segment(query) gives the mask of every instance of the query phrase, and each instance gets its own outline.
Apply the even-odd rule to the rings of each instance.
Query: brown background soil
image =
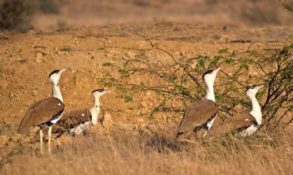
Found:
[[[58,14],[54,14],[50,15],[41,13],[35,15],[35,28],[40,30],[51,31],[52,29],[99,25],[120,24],[130,23],[141,24],[152,22],[170,22],[189,23],[193,24],[200,23],[215,25],[225,25],[241,27],[270,26],[272,25],[277,26],[292,26],[293,22],[293,18],[291,13],[283,8],[278,0],[220,0],[109,0],[85,0],[81,1],[77,0],[54,0],[60,10]],[[285,0],[284,2],[293,2],[290,0]]]
[[[63,76],[60,82],[66,105],[66,109],[79,108],[92,105],[92,98],[90,93],[93,89],[101,88],[98,79],[105,74],[106,69],[102,64],[109,62],[113,63],[121,58],[134,57],[137,49],[145,49],[151,47],[145,40],[146,37],[154,37],[154,41],[162,48],[175,55],[179,56],[183,54],[190,57],[202,54],[213,55],[217,53],[220,48],[227,48],[230,50],[234,50],[238,53],[253,49],[261,53],[272,53],[276,50],[280,49],[284,44],[292,42],[292,28],[288,27],[273,27],[267,28],[245,29],[228,28],[224,30],[220,27],[208,25],[198,25],[171,23],[158,23],[160,24],[136,25],[114,25],[106,27],[91,27],[75,30],[67,30],[51,33],[38,33],[32,32],[25,34],[18,34],[2,33],[0,42],[2,46],[0,49],[0,55],[1,63],[0,70],[1,74],[0,93],[1,100],[0,105],[1,114],[0,119],[16,127],[21,118],[29,106],[33,102],[46,97],[50,95],[50,84],[47,78],[48,74],[54,69],[65,68],[69,70]],[[122,95],[114,93],[102,100],[105,107],[112,108],[116,111],[125,111],[123,101],[116,96]],[[126,120],[133,118],[132,116],[126,113],[121,112],[113,115],[113,120],[117,120],[121,119]],[[155,55],[163,61],[168,61],[168,56],[164,54]],[[142,81],[140,80],[128,80],[131,81]],[[145,77],[146,81],[150,77]]]

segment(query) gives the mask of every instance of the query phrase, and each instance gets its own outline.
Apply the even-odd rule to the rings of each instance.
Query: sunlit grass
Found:
[[[212,140],[200,140],[195,144],[184,144],[174,142],[170,133],[166,131],[152,134],[142,134],[126,133],[121,130],[113,130],[110,134],[106,136],[102,134],[93,134],[79,138],[73,138],[72,142],[66,144],[56,149],[52,155],[41,155],[36,151],[30,151],[18,155],[13,158],[11,162],[2,167],[1,174],[12,174],[16,175],[35,174],[100,174],[267,174],[290,174],[293,172],[292,161],[293,157],[292,142],[285,134],[273,134],[269,136],[261,133],[249,138],[244,139],[231,136],[220,137]]]

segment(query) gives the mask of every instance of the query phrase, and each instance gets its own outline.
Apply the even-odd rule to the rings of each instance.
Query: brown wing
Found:
[[[30,127],[39,125],[47,122],[60,116],[61,114],[64,110],[64,103],[57,98],[51,97],[44,99],[35,103],[31,106],[30,107],[21,121],[17,131],[20,133],[25,133],[29,131]]]
[[[244,114],[236,116],[235,116],[225,120],[217,119],[209,132],[210,137],[211,136],[215,136],[224,134],[229,132],[238,131],[247,128],[256,122],[254,118],[254,117],[249,114]]]
[[[256,123],[256,121],[254,117],[248,113],[246,114],[244,114],[237,116],[237,119],[233,119],[235,118],[234,116],[231,123],[233,123],[234,130],[238,130],[245,129],[252,125]]]
[[[79,125],[88,121],[91,121],[91,114],[89,110],[90,109],[79,109],[81,110],[76,110],[65,113],[61,119],[60,119],[56,125],[56,128],[64,128],[62,129],[67,130],[75,127]]]
[[[187,108],[179,126],[178,131],[178,133],[182,133],[187,132],[194,129],[195,128],[200,126],[205,123],[214,116],[218,111],[218,109],[216,105],[213,101],[205,99],[203,99],[199,101],[192,104],[188,107]]]

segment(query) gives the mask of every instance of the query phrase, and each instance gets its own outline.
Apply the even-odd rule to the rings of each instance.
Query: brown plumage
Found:
[[[67,132],[76,127],[87,122],[91,122],[92,118],[91,114],[89,109],[77,109],[79,110],[75,110],[65,113],[59,121],[55,124],[52,132],[55,133],[61,134],[65,132]],[[99,123],[103,128],[102,120],[103,122],[104,116],[104,110],[100,109],[99,118],[98,116]]]
[[[75,110],[65,113],[61,119],[56,123],[54,128],[53,129],[53,133],[62,133],[74,128],[81,124],[83,124],[92,120],[92,117],[89,109],[77,109],[79,110]],[[102,111],[101,110],[100,114],[101,116]],[[99,117],[99,118],[100,119],[102,117]]]
[[[247,113],[247,114],[238,115],[238,116],[231,117],[225,120],[218,119],[214,122],[213,126],[209,132],[209,136],[212,137],[218,136],[231,132],[238,132],[242,131],[250,126],[254,124],[256,124],[256,122],[255,118],[251,115]]]
[[[188,133],[192,133],[195,128],[201,127],[214,117],[217,114],[218,110],[216,103],[210,100],[206,99],[203,99],[201,100],[193,103],[189,106],[188,106],[183,117],[179,126],[177,134],[177,138],[181,136],[179,135],[185,135]]]
[[[57,98],[53,97],[49,97],[49,98],[44,99],[35,103],[31,106],[30,107],[26,113],[23,119],[22,119],[18,128],[18,133],[24,134],[28,132],[31,127],[36,126],[41,126],[41,128],[43,124],[46,124],[52,120],[56,119],[57,118],[61,115],[64,110],[64,106],[65,107],[63,102]]]

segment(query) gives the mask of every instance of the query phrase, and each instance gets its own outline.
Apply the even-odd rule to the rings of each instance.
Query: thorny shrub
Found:
[[[263,112],[264,125],[266,129],[273,129],[279,126],[284,127],[288,126],[293,120],[292,114],[293,110],[293,45],[287,45],[272,55],[261,54],[254,51],[248,51],[237,58],[235,51],[231,51],[226,48],[219,50],[217,55],[211,56],[203,55],[199,55],[189,58],[182,55],[179,58],[175,56],[148,40],[151,48],[147,49],[139,50],[140,54],[132,58],[122,58],[123,62],[118,64],[106,63],[103,65],[111,68],[112,72],[116,70],[119,76],[115,76],[111,73],[107,73],[98,81],[105,86],[114,87],[123,92],[123,99],[127,102],[132,101],[135,96],[141,95],[149,91],[155,92],[156,94],[154,101],[157,101],[156,106],[150,108],[146,115],[152,116],[158,112],[171,112],[178,115],[183,113],[186,106],[192,102],[201,98],[205,95],[205,87],[201,78],[203,73],[210,68],[222,67],[221,74],[222,74],[221,81],[216,81],[216,97],[220,110],[219,116],[224,120],[240,112],[236,106],[242,106],[248,110],[251,108],[250,102],[246,96],[245,91],[248,85],[257,84],[266,86],[258,94],[258,99],[261,99],[261,104]],[[136,83],[128,83],[128,80],[138,75],[149,76],[160,81],[160,86],[155,86],[148,84],[143,81]],[[150,56],[150,52],[156,52],[167,55],[172,62],[167,64]],[[258,72],[255,75],[248,74],[250,71]],[[229,68],[231,72],[227,73],[224,68]]]

